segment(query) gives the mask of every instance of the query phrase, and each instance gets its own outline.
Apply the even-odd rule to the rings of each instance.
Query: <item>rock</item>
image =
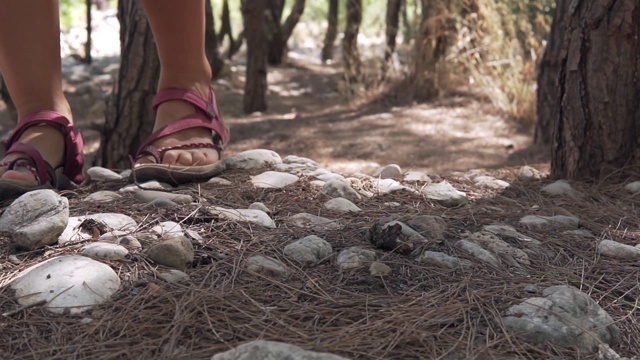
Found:
[[[401,226],[401,230],[402,234],[403,235],[411,241],[422,242],[428,240],[422,236],[422,235],[406,224],[402,222],[393,220],[395,221],[386,222],[383,226],[383,229],[397,224]]]
[[[183,236],[177,236],[161,242],[148,249],[146,253],[148,257],[156,263],[162,265],[175,269],[184,271],[188,267],[190,267],[194,258],[194,251],[193,246],[190,240]]]
[[[278,278],[283,278],[288,276],[290,271],[286,266],[279,261],[270,257],[260,255],[256,255],[251,257],[247,259],[246,264],[247,270],[251,272],[269,277]]]
[[[173,283],[188,282],[190,281],[190,276],[184,272],[179,270],[174,269],[170,269],[166,271],[162,271],[158,273],[157,274],[158,277],[169,283]]]
[[[564,348],[576,348],[585,352],[595,352],[601,343],[612,345],[618,341],[619,331],[611,317],[593,300],[589,296],[570,286],[551,286],[542,291],[542,297],[529,298],[520,304],[510,307],[502,319],[503,323],[508,330],[535,344],[551,343]]]
[[[143,202],[148,203],[157,199],[162,199],[169,200],[177,204],[187,205],[193,203],[194,200],[192,196],[183,194],[179,194],[168,192],[149,190],[141,190],[134,193],[134,198]]]
[[[324,173],[316,176],[315,175],[316,179],[326,182],[333,181],[331,180],[346,182],[346,180],[344,176],[340,174],[334,173]]]
[[[286,164],[282,163],[284,164],[277,164],[273,166],[273,167],[275,171],[288,173],[296,175],[304,175],[317,168],[314,168],[308,167],[304,165],[294,164]]]
[[[178,204],[171,200],[163,198],[158,198],[149,202],[143,206],[142,207],[143,209],[156,208],[158,209],[163,208],[174,208],[178,207]]]
[[[490,251],[512,267],[521,267],[521,264],[530,264],[528,256],[523,250],[516,248],[493,234],[488,232],[476,232],[466,239]]]
[[[340,197],[331,199],[324,204],[325,208],[332,211],[343,212],[358,212],[362,210],[349,200]]]
[[[451,256],[441,252],[425,251],[416,259],[418,263],[423,263],[440,267],[451,269],[458,269],[464,266],[469,266],[472,264],[467,261],[463,261],[456,257]]]
[[[122,197],[121,195],[115,192],[109,191],[100,191],[93,193],[84,198],[83,201],[88,202],[107,202],[112,201],[118,199]]]
[[[0,217],[0,235],[11,238],[18,247],[32,250],[56,243],[69,223],[69,207],[67,198],[62,197],[52,190],[34,190],[21,196],[11,203]]]
[[[320,188],[324,187],[326,183],[324,181],[318,180],[313,180],[309,182],[310,184],[311,185],[315,187],[320,187]]]
[[[434,200],[442,205],[446,207],[457,207],[466,204],[468,200],[465,193],[457,190],[452,185],[445,181],[438,183],[430,184],[422,188],[422,193],[429,199]]]
[[[402,171],[399,165],[394,164],[390,164],[379,169],[375,172],[373,176],[377,178],[384,179],[398,179],[402,177]]]
[[[101,242],[89,243],[91,244],[86,245],[80,250],[81,254],[86,256],[108,260],[120,260],[125,259],[129,252],[127,249],[120,245],[109,243]]]
[[[206,183],[213,184],[220,186],[227,186],[232,185],[232,182],[223,178],[215,177],[211,179]]]
[[[97,240],[103,242],[109,242],[113,243],[113,242],[117,241],[118,238],[129,235],[129,232],[122,231],[118,230],[114,230],[112,231],[106,232],[101,235]]]
[[[171,185],[164,183],[156,181],[150,181],[140,184],[129,184],[118,190],[120,192],[126,193],[133,192],[131,193],[145,190],[148,191],[157,191],[170,190],[175,189]]]
[[[543,217],[535,215],[528,215],[526,216],[525,216],[519,220],[519,224],[527,228],[540,228],[547,227],[551,222],[547,219]]]
[[[142,249],[142,246],[140,242],[135,237],[131,236],[125,236],[121,238],[119,238],[116,243],[127,248],[138,249]]]
[[[7,257],[7,261],[12,264],[15,265],[19,265],[24,261],[20,259],[15,255],[10,255]]]
[[[296,176],[288,173],[272,171],[268,171],[263,173],[256,176],[251,177],[251,181],[255,187],[262,188],[282,188],[295,183],[300,179]]]
[[[125,169],[127,170],[123,170],[119,175],[120,175],[122,179],[127,179],[131,176],[132,170],[130,169]],[[102,114],[104,110],[103,108],[100,112],[100,114]]]
[[[598,245],[598,251],[600,254],[622,260],[640,260],[640,249],[636,247],[629,245],[623,244],[615,241],[609,240],[602,240]]]
[[[411,191],[413,190],[401,184],[397,181],[392,179],[375,179],[371,181],[374,188],[374,192],[381,194],[386,194],[401,190],[406,190]]]
[[[259,169],[282,163],[281,157],[275,151],[260,149],[248,150],[225,158],[224,161],[227,169],[242,169],[246,170]]]
[[[235,221],[243,223],[252,223],[260,225],[269,228],[276,228],[275,222],[270,218],[268,214],[263,211],[259,210],[251,209],[227,209],[219,207],[208,208],[212,214],[217,215],[223,218],[228,220]]]
[[[483,248],[481,246],[467,240],[460,240],[454,244],[459,248],[465,251],[471,255],[482,261],[490,264],[496,267],[500,267],[500,261],[495,255]]]
[[[409,171],[404,175],[404,179],[403,180],[407,182],[430,182],[432,181],[430,177],[426,174],[422,172],[413,171]]]
[[[27,306],[45,301],[44,307],[53,313],[62,314],[68,312],[73,315],[80,313],[94,306],[106,302],[119,289],[120,279],[113,269],[105,264],[80,255],[68,255],[50,259],[35,265],[21,272],[11,283],[11,287],[15,292],[16,299],[20,305]]]
[[[333,198],[341,197],[349,200],[355,202],[361,200],[361,195],[352,188],[346,183],[342,181],[338,180],[330,180],[325,183],[321,192]]]
[[[585,238],[595,238],[595,237],[589,230],[583,229],[580,229],[576,230],[568,230],[563,232],[563,234],[580,237]]]
[[[544,186],[541,190],[544,194],[552,196],[563,196],[561,195],[575,196],[577,193],[571,186],[569,183],[563,180],[559,180],[551,184]]]
[[[223,353],[219,353],[213,356],[210,360],[275,360],[280,359],[285,360],[347,360],[349,359],[326,353],[321,353],[308,351],[296,346],[284,343],[271,341],[257,340],[239,346]]]
[[[184,237],[185,235],[183,229],[181,225],[175,222],[171,221],[166,221],[159,224],[151,228],[151,232],[157,235],[161,238],[180,237]]]
[[[579,219],[573,216],[559,215],[549,217],[547,216],[529,215],[522,218],[519,222],[520,225],[529,228],[536,228],[555,227],[562,226],[576,228],[579,226]]]
[[[501,180],[495,178],[495,177],[483,175],[484,176],[478,176],[474,178],[474,181],[477,186],[485,187],[493,189],[504,189],[510,186],[508,182]]]
[[[383,263],[379,262],[374,262],[369,266],[369,271],[372,276],[388,276],[392,274],[392,268],[387,265]]]
[[[87,170],[87,174],[91,180],[96,181],[110,181],[121,180],[123,179],[121,175],[111,170],[101,167],[92,167]]]
[[[574,216],[558,215],[554,215],[556,216],[546,217],[542,217],[550,221],[561,224],[568,225],[566,226],[577,228],[579,225],[579,218],[578,218]]]
[[[285,157],[282,160],[284,164],[293,164],[302,165],[310,167],[314,167],[316,168],[320,167],[320,164],[313,160],[308,158],[296,156],[294,155],[289,155]]]
[[[420,215],[412,218],[406,221],[407,225],[408,225],[415,229],[420,233],[426,236],[427,238],[435,240],[443,240],[447,229],[447,225],[446,221],[439,216],[425,215]]]
[[[347,270],[361,267],[369,263],[374,261],[376,257],[376,253],[373,251],[356,247],[351,247],[341,251],[338,256],[336,261],[338,266],[341,270]]]
[[[314,265],[318,263],[322,260],[332,255],[332,247],[326,240],[314,235],[310,235],[284,247],[284,255],[304,265]]]
[[[302,228],[311,228],[318,231],[339,230],[344,226],[338,221],[306,213],[301,213],[290,217],[289,222],[293,225]]]
[[[483,227],[483,231],[494,234],[503,238],[507,238],[525,242],[535,245],[541,245],[540,241],[519,233],[516,229],[509,225],[499,224],[494,224],[492,225],[487,225]]]
[[[519,169],[517,176],[522,181],[531,181],[540,180],[542,177],[541,173],[536,169],[532,167],[528,166],[524,166]]]
[[[625,186],[625,190],[626,190],[631,193],[634,194],[640,193],[640,181],[636,181],[631,183],[630,183]]]
[[[267,214],[271,212],[268,208],[267,206],[260,202],[253,202],[248,208],[248,209],[253,210],[258,210],[262,211]]]
[[[103,227],[107,230],[106,232],[120,231],[123,233],[132,233],[137,227],[137,223],[130,217],[126,215],[115,213],[99,213],[101,214],[96,214],[74,217],[69,218],[67,226],[58,239],[58,244],[63,245],[72,242],[88,240],[93,238],[93,234],[85,227],[89,226],[81,226],[81,224],[95,224],[96,227]]]

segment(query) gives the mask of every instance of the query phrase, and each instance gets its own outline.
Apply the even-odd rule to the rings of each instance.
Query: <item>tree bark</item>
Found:
[[[385,59],[385,63],[388,63],[395,51],[396,47],[396,41],[399,28],[400,13],[401,11],[403,0],[388,0],[387,4],[386,21],[386,40]]]
[[[96,165],[112,168],[127,168],[131,165],[130,154],[135,154],[140,144],[152,131],[154,123],[154,113],[151,106],[153,97],[156,91],[160,70],[160,64],[150,28],[140,2],[136,0],[119,0],[118,5],[118,16],[120,23],[120,35],[122,59],[118,77],[111,96],[107,103],[105,128],[102,135],[100,149],[96,158]]]
[[[93,0],[86,0],[86,27],[87,39],[85,45],[85,56],[83,62],[87,64],[92,64],[91,48],[92,50],[92,6]]]
[[[426,101],[431,99],[438,94],[438,89],[436,88],[435,75],[437,61],[436,52],[436,43],[434,33],[434,23],[431,19],[435,16],[436,8],[432,0],[421,0],[422,6],[422,14],[418,36],[415,47],[416,56],[414,63],[414,74],[412,81],[413,98],[418,101]]]
[[[213,75],[214,78],[218,77],[225,65],[224,60],[221,58],[219,50],[218,38],[216,34],[214,16],[211,1],[207,0],[205,3],[205,14],[206,18],[205,31],[205,50],[207,58],[212,69]]]
[[[359,29],[362,19],[362,0],[347,0],[347,22],[344,34],[343,45],[343,64],[347,80],[351,83],[356,83],[359,81],[361,70],[361,62],[358,49],[358,40]]]
[[[238,52],[243,43],[244,35],[244,30],[237,39],[234,38],[231,25],[230,16],[230,11],[229,7],[228,0],[224,0],[223,5],[221,20],[221,28],[218,34],[218,42],[219,44],[223,42],[225,37],[229,37],[229,47],[226,54],[226,58],[230,59]]]
[[[549,122],[554,125],[552,153],[551,176],[557,178],[581,179],[586,178],[596,179],[609,174],[612,169],[618,169],[630,165],[640,165],[640,150],[639,146],[640,126],[640,84],[638,77],[640,70],[640,0],[619,1],[613,0],[592,2],[575,0],[571,2],[565,15],[566,23],[561,49],[557,57],[558,68],[556,72],[547,71],[539,78],[544,84],[557,79],[557,91],[540,97],[538,107],[555,106],[559,111],[551,110],[551,115],[556,117]],[[560,106],[553,100],[549,103],[551,97],[560,101]]]
[[[284,0],[270,0],[270,14],[268,22],[270,30],[270,37],[268,55],[268,63],[271,65],[281,65],[286,54],[288,41],[292,34],[294,29],[303,13],[305,8],[306,0],[296,0],[290,13],[283,24],[280,24],[284,9]]]
[[[339,6],[338,0],[329,0],[328,19],[328,24],[323,46],[321,58],[323,63],[333,60],[334,54],[334,45],[337,38],[338,30],[338,24]]]
[[[242,8],[247,46],[247,63],[245,89],[243,104],[244,112],[248,114],[258,111],[263,111],[267,109],[266,97],[267,87],[267,43],[265,35],[265,22],[266,0],[243,0]]]

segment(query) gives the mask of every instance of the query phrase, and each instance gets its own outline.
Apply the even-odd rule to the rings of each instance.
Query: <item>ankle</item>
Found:
[[[73,117],[71,109],[69,104],[63,96],[61,99],[54,99],[50,101],[33,101],[29,103],[23,104],[16,104],[17,114],[18,112],[18,118],[21,119],[30,114],[40,111],[54,111],[59,113],[66,117],[73,124]]]
[[[208,98],[210,83],[211,85],[212,73],[210,68],[206,67],[197,72],[190,73],[184,72],[172,72],[163,70],[158,83],[158,90],[170,88],[178,88],[193,91],[206,100]]]

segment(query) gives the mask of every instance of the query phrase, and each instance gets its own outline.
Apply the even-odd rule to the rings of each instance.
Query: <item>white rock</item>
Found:
[[[164,280],[169,283],[175,283],[186,282],[190,281],[190,276],[184,272],[176,269],[171,269],[163,271],[162,271],[157,274],[158,277]]]
[[[161,198],[157,198],[149,202],[142,206],[142,209],[157,208],[175,208],[179,206],[180,205],[168,199]]]
[[[376,257],[376,253],[373,251],[356,247],[351,247],[341,251],[338,256],[336,261],[338,266],[341,270],[347,270],[361,267],[369,263],[374,261]]]
[[[520,241],[527,242],[532,244],[537,245],[541,244],[540,241],[519,233],[516,229],[509,225],[497,224],[487,225],[483,227],[483,230],[494,234],[503,237],[515,239]]]
[[[504,189],[510,186],[511,185],[507,182],[502,180],[497,179],[494,177],[484,175],[486,176],[478,176],[474,178],[474,181],[476,185],[493,189]]]
[[[232,182],[223,178],[215,177],[211,179],[206,183],[213,184],[220,186],[225,186],[232,185]]]
[[[547,185],[540,190],[547,195],[553,196],[557,196],[566,195],[572,196],[576,195],[576,191],[573,189],[569,183],[563,180],[559,180],[555,182]]]
[[[320,187],[320,188],[324,187],[326,183],[324,181],[318,180],[314,180],[310,181],[310,184],[315,187]]]
[[[125,258],[130,252],[123,246],[111,243],[101,242],[95,242],[84,246],[80,251],[82,255],[97,258],[101,258],[107,260],[121,260]]]
[[[269,213],[271,212],[268,208],[267,206],[260,202],[253,202],[248,208],[251,210],[259,210],[264,212],[268,214]]]
[[[401,205],[400,203],[396,202],[386,202],[382,205],[389,207],[400,207]]]
[[[379,117],[383,119],[393,119],[394,117],[395,116],[391,113],[385,112],[386,113],[382,113],[378,114]]]
[[[121,180],[123,179],[121,175],[111,170],[101,167],[92,167],[87,170],[87,174],[91,180],[96,181],[108,181]]]
[[[332,181],[334,180],[346,182],[346,180],[344,176],[340,174],[334,173],[327,173],[315,176],[316,178],[317,179],[326,182]]]
[[[168,267],[179,270],[184,270],[189,267],[190,267],[194,259],[194,250],[192,242],[184,236],[175,236],[154,245],[146,251],[147,256],[156,263]]]
[[[431,178],[426,174],[422,172],[412,171],[408,171],[404,176],[404,181],[411,182],[431,182]]]
[[[301,213],[290,217],[289,222],[293,225],[302,228],[309,228],[320,231],[335,230],[340,230],[343,226],[339,221],[326,218],[306,213]]]
[[[56,243],[60,235],[67,226],[69,219],[69,208],[67,198],[62,197],[52,190],[35,190],[22,195],[11,204],[4,212],[0,218],[0,235],[10,237],[18,247],[29,249],[35,249]]]
[[[93,193],[84,198],[83,201],[88,202],[107,202],[112,201],[118,199],[122,197],[120,194],[110,191],[99,191],[94,193]]]
[[[286,266],[279,261],[270,257],[260,255],[256,255],[251,257],[247,259],[246,264],[247,270],[254,273],[264,275],[270,277],[287,277],[290,271]]]
[[[220,207],[213,207],[208,210],[215,215],[221,216],[223,218],[228,220],[241,222],[246,223],[252,223],[260,225],[269,228],[276,228],[275,222],[270,218],[268,214],[263,211],[259,210],[251,209],[228,209]]]
[[[446,207],[456,207],[465,204],[468,200],[465,193],[457,190],[451,184],[446,181],[442,181],[444,182],[430,184],[422,188],[422,193],[429,199],[434,200]]]
[[[80,255],[67,255],[69,256],[56,257],[35,265],[21,272],[11,284],[12,289],[16,292],[16,299],[21,305],[26,306],[43,301],[47,302],[43,307],[54,313],[61,314],[67,311],[73,315],[80,313],[94,306],[106,302],[119,289],[120,280],[114,270],[107,265]]]
[[[152,228],[151,227],[151,232],[157,235],[161,238],[166,238],[180,236],[185,236],[184,231],[181,225],[175,222],[171,221],[165,221],[167,222],[162,222]]]
[[[416,259],[418,263],[423,263],[433,265],[440,267],[452,269],[456,269],[471,265],[471,263],[467,261],[463,261],[456,257],[451,256],[441,252],[425,251]]]
[[[598,247],[598,251],[600,254],[622,260],[640,260],[640,249],[636,247],[629,245],[623,244],[615,241],[609,240],[604,240],[599,243]]]
[[[160,199],[169,200],[177,204],[187,205],[193,203],[194,200],[192,196],[184,194],[180,194],[168,192],[159,191],[151,190],[141,190],[134,193],[134,198],[140,201],[147,203],[151,202],[155,200]]]
[[[343,212],[358,212],[362,210],[349,200],[340,197],[331,199],[324,204],[325,208],[332,211]]]
[[[98,239],[98,241],[107,242],[113,242],[117,241],[118,238],[129,235],[131,233],[127,232],[118,230],[114,230],[102,234]]]
[[[150,190],[155,191],[170,190],[174,189],[170,184],[163,183],[156,181],[149,181],[138,185],[136,184],[129,184],[118,190],[120,192],[127,193],[131,192],[135,192],[143,190]]]
[[[295,164],[308,166],[313,167],[320,167],[320,164],[313,160],[308,158],[296,156],[294,155],[289,155],[285,157],[282,160],[284,164]]]
[[[636,181],[630,183],[625,186],[625,189],[631,193],[634,194],[640,193],[640,181]]]
[[[402,177],[402,171],[399,165],[395,164],[390,164],[379,169],[375,172],[373,176],[377,178],[384,179],[397,179]]]
[[[546,217],[542,217],[544,218],[552,222],[553,222],[566,225],[572,227],[576,227],[576,229],[579,225],[579,218],[578,218],[574,216],[558,215],[554,215],[556,216]]]
[[[296,176],[288,173],[272,171],[268,171],[263,173],[256,176],[251,177],[251,181],[255,187],[262,188],[282,188],[295,183],[300,179]]]
[[[132,236],[124,236],[118,239],[117,240],[117,244],[128,248],[134,249],[138,250],[143,248],[139,240]]]
[[[227,169],[243,169],[247,170],[264,168],[273,165],[282,163],[281,157],[274,151],[262,149],[256,149],[254,150],[249,150],[241,152],[237,154],[226,157],[224,161]]]
[[[493,234],[488,232],[476,232],[470,236],[467,240],[479,245],[483,248],[488,250],[513,267],[521,267],[521,264],[529,265],[530,263],[527,253],[520,249],[516,248]]]
[[[341,197],[347,199],[351,201],[357,201],[361,200],[361,196],[352,188],[346,183],[342,181],[336,180],[332,180],[325,183],[322,190],[323,193],[333,198]]]
[[[88,219],[102,223],[111,231],[116,230],[127,232],[133,232],[137,226],[137,223],[130,217],[122,214],[114,213],[102,213],[98,214],[74,217],[69,218],[68,224],[63,232],[58,239],[59,244],[63,245],[69,242],[74,242],[92,239],[92,234],[80,229],[79,226],[82,222]]]
[[[520,219],[519,222],[520,225],[529,228],[539,228],[547,226],[551,223],[551,221],[541,216],[533,215],[527,215]]]
[[[500,261],[495,255],[483,248],[481,246],[467,240],[460,240],[454,244],[459,248],[467,252],[471,255],[475,257],[480,260],[490,264],[496,267],[500,267]]]
[[[347,360],[349,359],[326,353],[321,353],[308,351],[296,346],[284,343],[271,341],[257,340],[239,346],[223,353],[219,353],[213,356],[210,360],[302,360]]]
[[[532,167],[528,166],[524,166],[519,169],[517,177],[521,180],[524,181],[540,180],[542,177],[541,173],[536,169]]]
[[[375,179],[371,181],[374,188],[374,192],[381,194],[386,194],[401,190],[405,190],[412,191],[411,189],[403,185],[397,181],[392,179]]]
[[[283,251],[284,255],[302,264],[309,265],[313,265],[332,255],[332,247],[326,240],[314,235],[310,235],[286,246]]]
[[[387,265],[383,263],[379,262],[376,261],[371,264],[369,268],[369,271],[372,276],[388,276],[392,274],[392,268]]]
[[[132,171],[131,169],[127,169],[122,171],[121,171],[119,175],[120,175],[122,179],[127,179],[131,175]]]

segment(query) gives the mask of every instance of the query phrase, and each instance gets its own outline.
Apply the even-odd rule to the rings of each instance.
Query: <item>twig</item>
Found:
[[[48,304],[46,299],[42,299],[42,300],[30,304],[24,305],[15,309],[11,311],[6,312],[1,315],[4,317],[8,317],[14,315],[30,308],[44,305]]]

